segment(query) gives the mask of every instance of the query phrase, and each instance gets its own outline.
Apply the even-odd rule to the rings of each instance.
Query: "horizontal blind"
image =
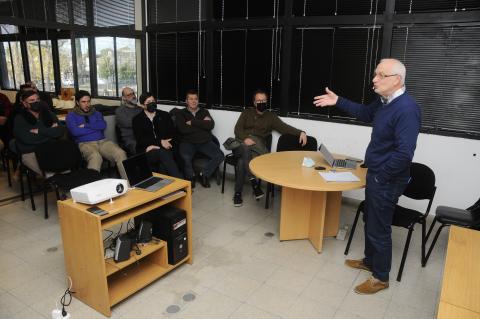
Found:
[[[215,19],[222,20],[222,16],[224,19],[239,18],[272,17],[279,15],[282,16],[284,13],[284,4],[285,0],[264,0],[260,1],[256,0],[214,0],[214,15]]]
[[[199,13],[199,8],[200,0],[150,0],[147,2],[148,22],[149,25],[163,23],[179,22],[194,21],[198,21]],[[202,6],[201,15],[201,19],[204,20],[206,15],[206,9],[207,1],[201,1]]]
[[[292,54],[292,74],[290,90],[290,102],[289,113],[294,114],[326,115],[337,117],[348,117],[345,113],[334,107],[322,108],[315,108],[312,103],[314,96],[324,94],[326,86],[336,93],[359,103],[369,103],[376,97],[372,89],[371,81],[375,67],[380,58],[381,38],[381,28],[361,28],[325,28],[297,29],[294,33],[294,46]]]
[[[104,27],[114,26],[129,25],[133,25],[135,22],[135,11],[134,0],[94,0],[94,22],[95,26]]]
[[[432,12],[454,12],[461,11],[480,10],[480,1],[478,0],[413,0],[396,0],[395,11],[398,13],[403,13]]]
[[[322,16],[345,15],[365,15],[378,13],[382,13],[385,9],[385,0],[324,0],[320,1],[312,0],[293,0],[293,11],[295,16],[303,16],[305,10],[305,16]]]
[[[477,104],[480,99],[480,83],[478,76],[480,72],[480,26],[415,26],[411,27],[395,27],[393,31],[392,48],[392,56],[404,61],[407,69],[406,86],[409,93],[415,98],[422,108],[422,128],[433,132],[446,131],[459,132],[480,135],[480,109]]]

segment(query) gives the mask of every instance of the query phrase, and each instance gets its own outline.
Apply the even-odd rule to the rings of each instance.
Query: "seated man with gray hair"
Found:
[[[136,141],[133,130],[132,123],[132,119],[137,115],[143,110],[138,104],[137,98],[133,89],[129,87],[125,87],[122,91],[121,105],[117,108],[115,112],[116,124],[120,132],[120,139],[119,143],[122,148],[126,149],[129,154],[136,154]]]

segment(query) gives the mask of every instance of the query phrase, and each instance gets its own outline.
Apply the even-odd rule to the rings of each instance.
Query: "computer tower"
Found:
[[[121,262],[129,259],[130,257],[130,253],[132,246],[132,240],[129,236],[129,234],[123,234],[119,236],[118,235],[116,242],[114,256],[114,261],[117,262]]]
[[[150,216],[153,223],[152,230],[152,235],[167,242],[168,252],[168,260],[169,264],[174,265],[186,257],[188,253],[188,243],[187,232],[186,213],[185,211],[173,206],[166,205],[157,209]]]

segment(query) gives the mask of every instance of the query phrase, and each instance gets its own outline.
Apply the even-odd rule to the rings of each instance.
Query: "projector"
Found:
[[[121,179],[105,179],[97,181],[74,188],[70,191],[73,201],[88,204],[96,204],[117,197],[126,193],[128,189],[128,185],[127,180]]]

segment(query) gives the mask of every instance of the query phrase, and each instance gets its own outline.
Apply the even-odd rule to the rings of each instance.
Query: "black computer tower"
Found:
[[[173,206],[166,205],[157,209],[153,212],[149,214],[153,223],[152,232],[153,236],[161,239],[167,242],[168,252],[168,260],[169,264],[174,265],[186,257],[188,253],[188,243],[187,232],[186,213],[185,211]]]

